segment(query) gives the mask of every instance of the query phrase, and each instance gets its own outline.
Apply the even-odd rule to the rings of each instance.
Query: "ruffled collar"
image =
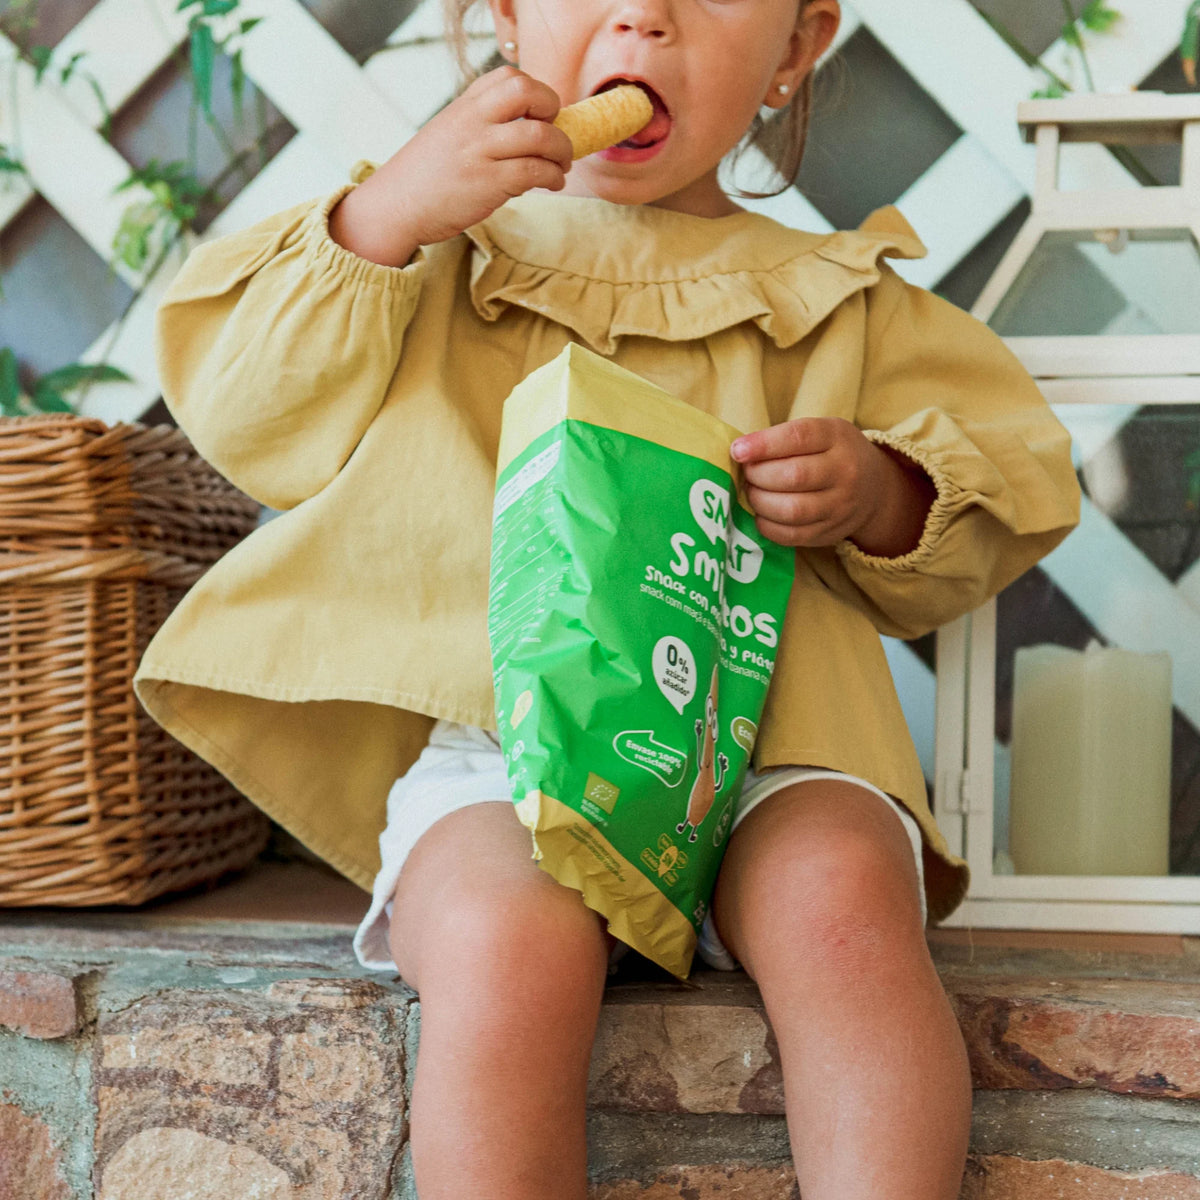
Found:
[[[475,309],[488,321],[498,320],[510,305],[530,310],[567,326],[598,353],[612,354],[623,336],[646,336],[673,341],[703,338],[744,322],[753,322],[782,349],[799,341],[847,297],[879,281],[883,257],[917,258],[926,251],[896,209],[879,210],[858,230],[819,235],[796,230],[749,211],[711,220],[651,207],[615,205],[602,200],[531,193],[512,201],[466,233],[473,245],[470,288]]]

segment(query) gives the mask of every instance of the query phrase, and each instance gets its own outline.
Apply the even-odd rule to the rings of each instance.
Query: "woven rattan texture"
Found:
[[[258,506],[208,468],[179,430],[57,417],[0,420],[0,906],[135,904],[216,878],[253,860],[266,842],[270,824],[224,778],[160,729],[139,707],[131,689],[134,669],[150,639],[190,584],[256,525]]]

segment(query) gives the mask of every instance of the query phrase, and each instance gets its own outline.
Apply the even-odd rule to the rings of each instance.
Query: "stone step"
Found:
[[[420,1003],[401,983],[362,973],[349,952],[349,926],[10,911],[0,915],[0,1200],[239,1200],[408,1200],[415,1195],[406,1156],[408,1083],[420,1033]],[[976,1093],[964,1200],[1200,1199],[1200,939],[1168,939],[1170,953],[1072,947],[1070,940],[1024,950],[933,932],[930,944],[969,1048]],[[699,972],[685,985],[646,969],[617,976],[608,988],[593,1060],[590,1123],[592,1200],[782,1200],[799,1196],[790,1164],[777,1051],[755,987],[742,973]]]

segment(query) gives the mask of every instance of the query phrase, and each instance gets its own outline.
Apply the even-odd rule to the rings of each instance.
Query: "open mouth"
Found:
[[[620,147],[632,150],[640,150],[649,148],[665,140],[671,129],[672,119],[666,104],[655,90],[648,84],[641,80],[616,77],[606,81],[596,90],[596,94],[624,84],[632,84],[644,92],[653,105],[654,113],[647,125],[629,138],[619,144]]]

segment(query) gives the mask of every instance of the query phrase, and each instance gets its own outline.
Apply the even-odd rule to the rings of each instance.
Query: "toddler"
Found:
[[[492,497],[502,401],[519,381],[575,340],[746,432],[734,445],[762,533],[796,550],[794,582],[758,740],[698,952],[712,968],[743,967],[757,983],[778,1042],[796,1170],[804,1200],[954,1200],[963,1176],[972,1096],[964,1046],[923,935],[962,900],[968,875],[937,830],[877,634],[915,637],[983,602],[1056,545],[1078,518],[1078,494],[1065,433],[1003,343],[960,310],[902,281],[884,260],[923,252],[897,213],[885,210],[857,231],[809,235],[742,209],[720,184],[719,166],[772,109],[794,136],[783,172],[793,175],[803,141],[812,68],[837,31],[838,0],[488,0],[505,65],[476,79],[389,160],[339,191],[196,250],[173,285],[159,314],[164,396],[200,451],[243,490],[285,513],[254,533],[194,587],[145,654],[136,685],[149,712],[333,865],[374,894],[354,944],[363,965],[396,971],[421,995],[422,1026],[411,1113],[411,1149],[421,1200],[585,1200],[585,1080],[613,939],[578,894],[540,872],[512,805],[496,740],[486,616]],[[655,115],[626,142],[573,163],[568,138],[551,123],[559,108],[621,81],[643,88]],[[457,35],[471,0],[449,0]]]

